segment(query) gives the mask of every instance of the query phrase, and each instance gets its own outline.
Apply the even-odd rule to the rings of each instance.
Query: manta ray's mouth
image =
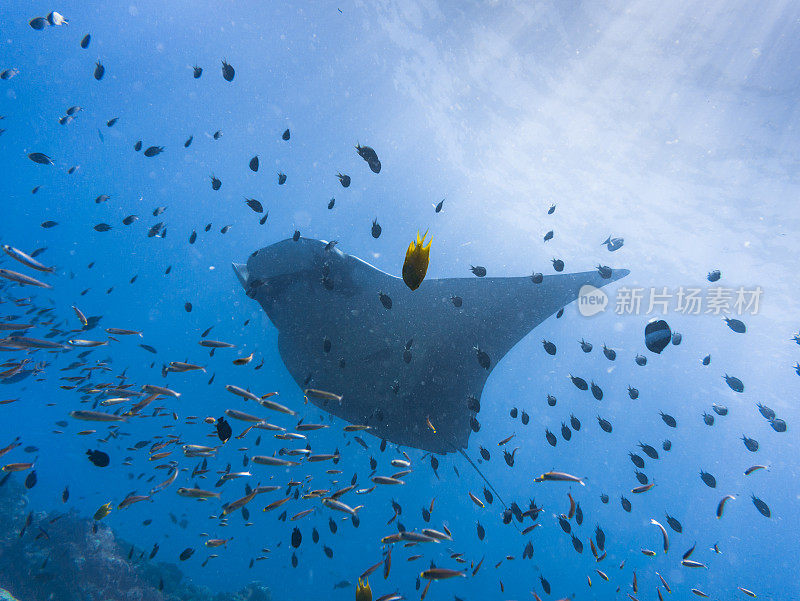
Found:
[[[238,279],[243,287],[247,290],[247,284],[249,276],[249,273],[246,265],[242,264],[232,263],[232,267]]]
[[[249,298],[254,298],[260,287],[264,285],[266,282],[256,279],[251,279],[249,270],[247,266],[242,264],[232,263],[232,266],[235,273],[241,284],[245,290],[246,294]]]

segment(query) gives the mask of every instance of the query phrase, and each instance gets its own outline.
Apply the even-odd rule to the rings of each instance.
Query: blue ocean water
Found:
[[[453,541],[393,549],[389,579],[379,569],[370,579],[375,597],[392,592],[418,599],[417,576],[430,565],[467,570],[469,576],[431,584],[431,599],[545,598],[624,599],[636,572],[640,599],[655,599],[659,572],[682,599],[695,587],[716,599],[745,598],[738,586],[768,598],[800,598],[793,572],[798,524],[796,405],[797,259],[798,46],[796,5],[744,3],[457,3],[423,1],[333,4],[195,3],[7,3],[1,10],[0,70],[19,70],[0,84],[2,242],[36,256],[56,273],[38,274],[6,257],[2,266],[52,283],[52,291],[5,285],[2,315],[29,319],[11,299],[32,296],[37,307],[52,307],[58,338],[106,339],[104,328],[129,328],[143,332],[95,349],[84,361],[108,363],[88,381],[165,385],[182,392],[179,400],[160,398],[164,416],[127,420],[121,437],[102,442],[107,427],[70,420],[68,411],[90,407],[63,377],[80,351],[30,354],[42,372],[1,386],[2,448],[19,435],[23,444],[0,459],[5,463],[35,460],[38,484],[26,492],[30,509],[58,512],[73,508],[88,518],[107,501],[115,508],[101,523],[141,550],[160,544],[158,560],[178,563],[186,578],[215,590],[235,590],[256,579],[271,588],[273,598],[352,598],[359,574],[385,557],[381,537],[406,529],[449,528]],[[631,270],[629,277],[609,287],[609,309],[584,318],[573,303],[530,333],[494,368],[481,397],[480,432],[472,435],[467,453],[477,462],[481,445],[492,453],[479,467],[506,502],[544,507],[535,530],[522,536],[525,523],[504,525],[499,500],[481,509],[467,495],[483,496],[484,481],[458,453],[440,457],[436,474],[420,450],[405,448],[414,468],[404,485],[344,498],[360,508],[358,528],[312,499],[294,500],[267,514],[260,509],[283,493],[260,494],[250,505],[252,526],[237,513],[220,525],[220,501],[197,502],[174,494],[178,486],[212,487],[218,469],[245,470],[242,457],[305,446],[254,431],[221,447],[204,481],[190,476],[199,461],[171,453],[182,471],[171,487],[124,510],[116,507],[130,492],[145,494],[170,473],[132,444],[173,433],[189,444],[216,444],[213,427],[201,422],[228,409],[254,410],[224,390],[226,383],[271,393],[310,422],[330,422],[331,428],[308,434],[314,452],[341,451],[341,461],[277,470],[250,465],[252,486],[313,478],[302,490],[340,488],[358,474],[358,488],[368,488],[372,456],[386,475],[399,451],[362,432],[367,449],[304,399],[277,352],[277,332],[259,306],[246,297],[229,265],[299,230],[304,237],[338,241],[337,249],[399,276],[408,244],[420,230],[433,238],[428,279],[471,276],[470,265],[484,265],[492,278],[554,273],[550,259],[562,258],[567,272],[592,271],[598,264]],[[763,290],[758,311],[685,314],[675,308],[679,289]],[[662,316],[683,341],[654,355],[644,345],[645,323]],[[579,554],[554,517],[569,510],[568,491],[581,505],[585,522],[571,527],[585,547]],[[682,522],[666,555],[651,517],[666,524],[665,511]],[[615,312],[622,288],[645,291],[638,314]],[[629,452],[641,454],[653,489],[639,495]],[[551,469],[585,477],[585,486],[532,481]],[[56,9],[70,24],[33,30],[28,20]],[[588,549],[596,524],[605,531],[607,557],[598,563]],[[383,165],[375,175],[352,147],[359,143],[375,148]],[[238,345],[210,356],[197,340],[212,325],[210,337]],[[208,373],[160,374],[170,360],[202,364]],[[672,295],[666,315],[647,310],[652,288]],[[569,373],[601,385],[602,402],[572,386]],[[96,329],[80,334],[72,305],[88,316],[103,316]],[[779,433],[756,410],[759,402],[773,409],[789,428]],[[84,456],[88,448],[109,452],[111,466],[97,469]],[[696,542],[694,558],[709,569],[682,568],[680,555]],[[701,416],[716,402],[730,410],[708,427]],[[224,485],[222,502],[245,495],[242,480]],[[270,213],[263,226],[244,198],[257,198]],[[560,432],[572,413],[582,424],[567,443]],[[137,140],[165,151],[149,159],[133,149]],[[205,549],[203,535],[233,539],[218,549]],[[624,247],[611,253],[601,243],[610,235],[624,238]],[[723,314],[746,322],[745,335],[726,327]],[[281,510],[315,512],[296,521],[277,519]],[[43,579],[19,598],[45,596],[48,584]],[[45,152],[55,165],[36,165],[26,155]],[[770,505],[770,519],[756,511],[751,494]],[[726,386],[725,373],[744,381],[742,394]],[[237,70],[231,83],[220,74],[223,58]],[[736,497],[717,520],[716,506],[727,493]],[[501,450],[518,448],[513,468],[503,462]],[[642,454],[640,441],[659,449],[657,461]],[[508,414],[515,407],[531,415],[528,426]],[[58,122],[70,106],[82,107],[67,125]],[[744,448],[742,434],[759,440],[757,453]],[[542,351],[542,338],[558,345],[555,358]],[[716,489],[700,481],[701,469],[716,476]],[[155,223],[164,221],[165,237],[146,235]],[[292,429],[297,420],[269,415],[269,420]],[[674,415],[679,427],[667,428],[658,411]],[[603,343],[618,351],[614,363],[602,356]],[[27,354],[8,350],[5,361],[19,363]],[[297,550],[289,542],[296,526],[304,539]],[[599,429],[597,415],[613,423],[612,434]],[[92,77],[98,59],[106,67],[102,81]],[[43,338],[49,327],[41,323],[27,335]],[[237,367],[230,362],[253,352],[252,363]],[[389,525],[394,498],[404,512]],[[353,177],[346,190],[337,180],[338,171]],[[546,443],[545,428],[557,434],[557,446]],[[621,509],[620,494],[632,500],[632,512]],[[723,275],[714,285],[705,276],[715,268]],[[534,547],[533,559],[521,558],[528,540]],[[379,239],[370,234],[376,217],[383,229]],[[197,549],[188,561],[177,560],[185,548]],[[430,524],[421,516],[435,498]],[[540,575],[550,582],[552,594],[543,593]],[[769,468],[743,475],[755,463]],[[258,173],[247,167],[258,154]],[[581,338],[595,347],[582,353]],[[212,191],[212,173],[223,185]]]

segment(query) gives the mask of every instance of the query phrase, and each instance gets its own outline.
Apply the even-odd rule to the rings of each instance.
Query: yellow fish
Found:
[[[372,593],[371,588],[367,580],[363,581],[359,578],[355,597],[356,601],[372,601]]]
[[[418,231],[416,240],[411,242],[408,248],[402,270],[402,279],[411,290],[416,290],[421,284],[427,272],[429,261],[430,240],[427,245],[424,244],[428,231],[420,238]]]
[[[101,520],[106,517],[111,513],[112,509],[112,503],[109,502],[101,506],[95,513],[93,517],[96,521]]]

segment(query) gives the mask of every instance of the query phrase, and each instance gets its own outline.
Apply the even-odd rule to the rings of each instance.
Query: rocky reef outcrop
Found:
[[[0,589],[24,601],[173,601],[271,601],[270,589],[258,583],[252,583],[235,593],[215,592],[187,581],[175,564],[147,560],[136,553],[129,558],[131,545],[117,538],[110,527],[79,514],[74,510],[64,513],[53,513],[31,510],[21,486],[9,482],[0,492]]]

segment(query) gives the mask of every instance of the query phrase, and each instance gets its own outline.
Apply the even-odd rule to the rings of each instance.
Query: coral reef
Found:
[[[0,489],[0,524],[4,525],[0,533],[0,587],[0,601],[14,598],[1,596],[7,593],[25,601],[179,601],[272,601],[269,589],[257,583],[252,583],[236,593],[215,593],[208,589],[184,581],[181,571],[173,564],[149,561],[136,554],[128,560],[131,545],[117,538],[110,527],[79,515],[75,510],[65,513],[52,513],[31,511],[21,486],[10,482]]]

